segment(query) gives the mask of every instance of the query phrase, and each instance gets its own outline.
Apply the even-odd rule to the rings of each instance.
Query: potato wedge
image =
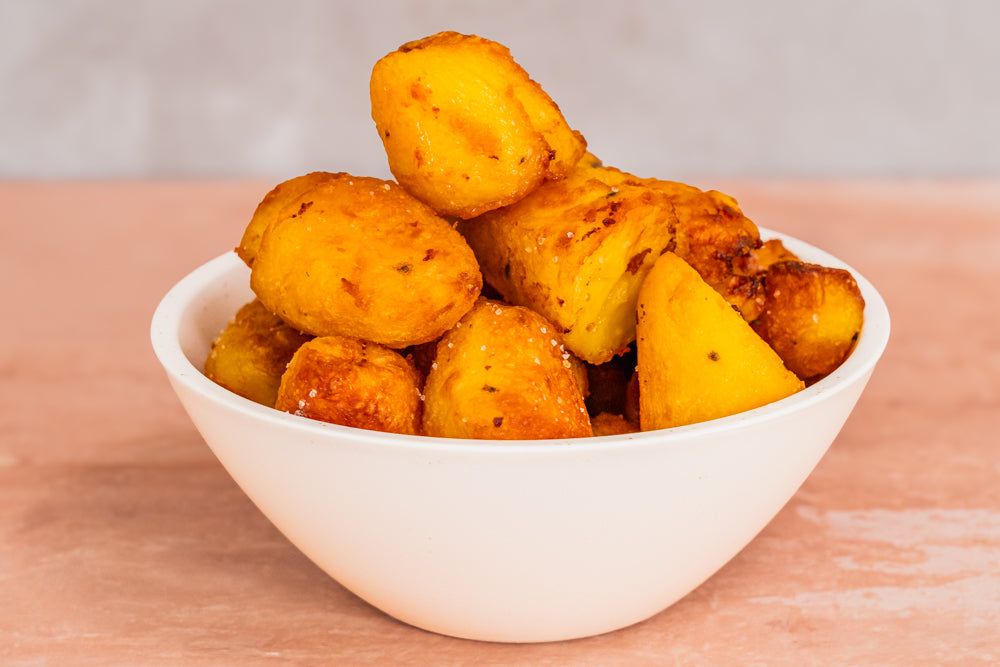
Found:
[[[640,422],[643,431],[680,426],[734,414],[762,406],[793,394],[803,388],[803,382],[784,366],[780,358],[727,301],[686,262],[669,251],[659,258],[643,284],[639,296],[637,333]]]
[[[473,251],[449,223],[391,181],[339,174],[314,187],[283,210],[284,214],[266,227],[251,273],[250,285],[260,301],[292,326],[315,335],[343,335],[399,348],[434,340],[458,321],[471,307],[481,291],[482,279]]]
[[[318,337],[300,347],[292,358],[282,378],[275,406],[279,410],[326,422],[365,429],[414,435],[419,434],[422,414],[421,387],[422,379],[411,362],[395,351],[377,344],[339,336]]]
[[[830,373],[840,365],[852,350],[863,325],[865,303],[854,277],[846,270],[795,261],[780,261],[770,266],[765,277],[765,306],[759,318],[752,323],[755,329],[775,350],[789,369],[803,379],[817,378]]]
[[[246,264],[251,267],[256,256],[263,233],[268,224],[279,216],[281,210],[291,202],[316,185],[335,177],[333,173],[319,171],[302,175],[280,183],[267,193],[256,208],[235,251]]]
[[[241,396],[270,407],[274,406],[282,374],[295,351],[311,337],[289,326],[255,299],[240,308],[233,319],[213,342],[204,366],[205,375],[218,384]]]
[[[466,219],[521,199],[547,178],[560,178],[582,155],[587,144],[581,135],[570,128],[557,106],[514,60],[506,47],[481,37],[445,32],[406,44],[379,60],[373,68],[370,83],[372,116],[386,152],[391,172],[404,188],[442,214]]]
[[[469,313],[439,341],[436,360],[427,377],[425,388],[424,430],[427,435],[453,438],[520,439],[570,438],[590,436],[592,432],[576,370],[553,325],[532,310],[481,298]]]

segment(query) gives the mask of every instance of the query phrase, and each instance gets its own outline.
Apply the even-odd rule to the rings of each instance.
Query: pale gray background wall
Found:
[[[313,0],[0,0],[0,177],[242,176],[285,177],[318,169],[382,176],[389,174],[369,113],[367,83],[373,62],[402,43],[447,28],[499,40],[560,105],[568,120],[588,138],[591,148],[607,162],[642,175],[681,178],[699,175],[974,176],[1000,174],[1000,2],[993,0],[849,0],[533,2],[379,1],[342,3]]]

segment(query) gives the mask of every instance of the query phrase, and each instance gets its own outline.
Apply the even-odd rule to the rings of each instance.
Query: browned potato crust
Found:
[[[255,299],[238,310],[234,318],[212,343],[204,368],[205,374],[211,380],[237,394],[268,407],[274,407],[282,374],[295,351],[312,337],[301,333],[286,324]]]
[[[608,413],[599,413],[591,419],[594,436],[621,435],[639,432],[640,430],[637,424],[629,421],[620,414]]]
[[[334,174],[320,171],[310,173],[282,182],[269,191],[257,206],[246,228],[239,244],[235,250],[238,255],[247,265],[251,267],[256,256],[264,230],[270,222],[277,218],[282,209],[291,202],[316,185],[330,179]]]
[[[639,285],[658,255],[670,244],[676,219],[668,196],[651,188],[619,182],[617,175],[606,169],[574,167],[563,180],[547,182],[518,203],[461,223],[458,227],[474,249],[488,283],[510,301],[537,311],[558,326],[569,349],[586,362],[600,364],[612,358],[635,338],[635,306]]]
[[[442,214],[465,219],[521,199],[547,178],[559,178],[582,156],[586,145],[582,136],[569,127],[557,106],[514,60],[505,46],[477,36],[445,32],[406,44],[379,60],[373,68],[370,84],[372,115],[388,156],[390,170],[402,186]]]
[[[803,379],[810,379],[826,375],[838,367],[849,354],[862,328],[865,302],[853,276],[846,270],[795,261],[780,261],[769,267],[765,281],[766,303],[760,316],[753,324],[755,329],[775,350],[790,369]]]
[[[647,186],[668,196],[676,216],[673,241],[668,248],[697,270],[703,278],[748,319],[756,317],[763,305],[761,280],[754,253],[761,243],[759,231],[754,223],[744,215],[735,199],[723,193],[713,190],[704,191],[687,184],[653,178],[640,178],[614,168],[602,167],[609,174],[607,182]]]
[[[589,418],[569,354],[551,323],[531,310],[481,298],[470,312],[438,343],[438,353],[425,385],[424,431],[427,435],[454,438],[513,439],[573,438],[593,435]]]
[[[421,377],[411,363],[397,352],[377,344],[339,336],[327,336],[314,339],[300,347],[292,359],[282,378],[275,406],[279,410],[322,421],[365,429],[414,435],[419,434],[422,411],[420,389]]]
[[[753,251],[753,257],[756,264],[756,270],[761,271],[765,271],[772,265],[778,262],[785,261],[798,261],[799,259],[794,253],[788,250],[780,239],[770,239],[762,242],[760,247]]]
[[[461,318],[480,294],[482,279],[475,256],[463,238],[444,220],[393,182],[338,173],[292,202],[265,230],[251,274],[251,288],[267,307],[298,329],[317,335],[344,335],[399,348],[434,340]]]

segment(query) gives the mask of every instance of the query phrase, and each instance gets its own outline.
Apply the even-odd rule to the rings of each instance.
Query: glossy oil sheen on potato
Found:
[[[206,376],[218,384],[248,399],[270,407],[274,406],[282,374],[295,351],[311,337],[292,328],[271,312],[255,299],[240,308],[233,319],[212,343],[204,368]]]
[[[236,249],[237,254],[248,266],[252,266],[258,250],[264,230],[277,217],[284,207],[318,184],[337,177],[330,172],[311,172],[279,183],[267,193],[257,206]]]
[[[838,367],[850,352],[863,326],[865,303],[855,279],[847,270],[794,261],[781,261],[769,266],[765,281],[765,303],[763,311],[753,326],[781,357],[788,368],[804,379],[814,378],[828,374]]]
[[[251,288],[267,307],[298,329],[316,335],[346,335],[399,348],[434,340],[461,318],[479,295],[483,283],[473,251],[451,225],[394,183],[377,179],[339,174],[296,199],[265,229],[251,275]]]
[[[541,313],[559,327],[568,348],[589,363],[602,363],[612,358],[634,339],[636,298],[642,281],[658,255],[671,244],[676,220],[668,196],[645,186],[628,184],[612,185],[605,182],[609,172],[597,169],[574,168],[563,180],[548,182],[518,203],[467,221],[458,227],[475,251],[487,281],[509,301]]]
[[[476,36],[445,32],[409,43],[379,60],[373,68],[370,83],[372,115],[388,158],[390,169],[402,186],[440,213],[465,219],[521,199],[547,178],[558,178],[582,156],[586,146],[583,136],[569,128],[558,107],[513,59],[505,46]]]
[[[365,429],[414,435],[419,434],[422,411],[420,391],[421,377],[411,362],[395,351],[377,344],[339,336],[318,337],[300,347],[291,360],[282,378],[275,406],[279,410],[322,421]]]
[[[428,435],[454,438],[517,439],[572,438],[593,435],[574,364],[551,323],[533,311],[499,302],[482,299],[438,344],[437,355],[425,385],[424,431]]]

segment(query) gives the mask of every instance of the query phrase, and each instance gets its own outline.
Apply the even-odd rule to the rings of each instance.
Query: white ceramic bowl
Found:
[[[852,355],[835,373],[791,397],[749,412],[696,425],[639,434],[559,441],[466,441],[387,434],[327,424],[265,408],[218,387],[200,372],[211,341],[244,302],[251,300],[247,269],[232,252],[206,263],[179,282],[162,300],[152,320],[152,345],[176,393],[208,445],[253,502],[302,552],[349,590],[399,620],[435,632],[471,639],[511,642],[562,640],[607,632],[641,621],[663,610],[705,581],[756,536],[797,490],[832,443],[856,403],[888,341],[890,322],[885,303],[870,283],[851,268],[866,301],[865,327]],[[808,261],[849,268],[836,258],[788,237],[762,230],[764,238],[782,237],[789,248]]]

